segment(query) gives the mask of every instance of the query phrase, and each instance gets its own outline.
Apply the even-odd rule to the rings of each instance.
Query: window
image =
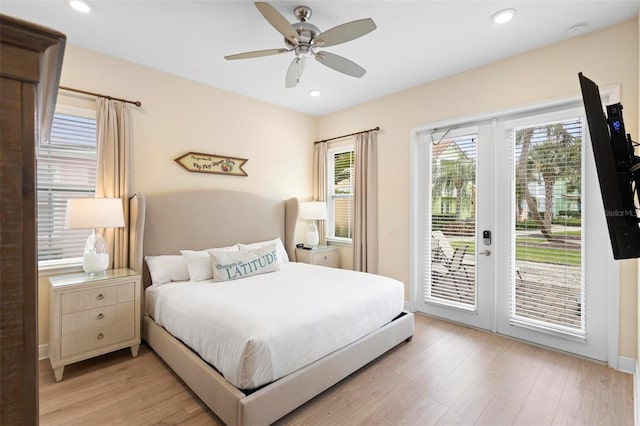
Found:
[[[354,199],[353,195],[354,187],[354,153],[353,146],[350,146],[337,149],[329,149],[328,154],[327,166],[329,171],[327,187],[328,188],[327,205],[328,215],[327,226],[327,238],[336,241],[351,242],[353,230],[353,219]]]
[[[40,143],[37,150],[37,209],[38,222],[37,237],[39,267],[53,266],[59,263],[82,257],[84,246],[91,230],[64,230],[67,198],[93,197],[95,193],[97,164],[97,152],[95,111],[58,105],[53,120],[50,140]]]

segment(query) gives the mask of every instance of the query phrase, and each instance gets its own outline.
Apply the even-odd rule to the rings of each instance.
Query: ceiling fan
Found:
[[[270,4],[265,2],[255,2],[256,6],[265,19],[279,32],[283,35],[286,48],[267,49],[224,56],[228,60],[234,60],[274,55],[293,51],[295,56],[288,68],[285,79],[285,87],[290,88],[295,87],[300,81],[304,68],[306,57],[312,56],[320,63],[334,70],[351,76],[361,78],[367,71],[359,65],[341,56],[317,49],[333,46],[356,39],[376,29],[374,21],[370,18],[362,19],[345,23],[322,32],[314,25],[308,22],[312,12],[308,6],[299,6],[294,9],[294,14],[300,22],[292,24]]]

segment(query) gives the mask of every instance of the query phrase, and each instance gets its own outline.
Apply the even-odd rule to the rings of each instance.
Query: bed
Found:
[[[243,382],[229,373],[225,376],[194,350],[175,337],[154,319],[157,312],[156,300],[165,300],[157,295],[147,297],[147,308],[143,320],[143,338],[150,346],[222,421],[229,425],[259,425],[272,423],[397,345],[410,340],[413,334],[413,314],[401,311],[391,322],[385,321],[371,331],[364,328],[329,353],[314,360],[295,360],[304,363],[282,369],[286,374],[273,380],[266,375],[258,381]],[[311,273],[303,268],[319,268],[310,275],[319,277],[323,271],[330,274],[324,281],[357,281],[358,276],[341,276],[332,274],[359,274],[352,271],[343,271],[295,263],[295,244],[294,237],[298,211],[298,199],[277,200],[255,194],[230,191],[196,191],[169,194],[135,195],[130,199],[130,267],[142,274],[145,287],[151,284],[149,270],[144,260],[145,256],[180,254],[183,249],[197,250],[270,240],[279,238],[288,258],[293,262],[280,268],[279,275]],[[199,283],[179,282],[164,287],[167,294],[190,290],[191,300],[199,300],[204,287],[230,292],[250,284],[256,276],[234,281],[234,285],[196,285]],[[285,319],[290,315],[290,323],[304,322],[304,310],[297,313],[293,310],[279,314]],[[336,308],[334,321],[346,321],[340,310]],[[289,340],[290,344],[298,343],[299,339]],[[277,274],[264,274],[268,279]],[[226,316],[233,317],[234,312],[229,311]],[[247,309],[258,310],[257,305]]]

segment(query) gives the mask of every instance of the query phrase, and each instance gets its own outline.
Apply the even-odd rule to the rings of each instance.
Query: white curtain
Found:
[[[326,186],[327,180],[327,142],[321,142],[314,145],[313,172],[313,200],[326,202],[326,198],[327,190]],[[320,237],[319,244],[324,245],[326,244],[326,221],[317,221],[318,232]]]
[[[372,131],[359,134],[355,136],[354,153],[355,151],[354,205],[353,260],[353,269],[358,271],[374,273],[378,273],[378,230],[377,207],[377,132]]]
[[[121,228],[109,228],[105,230],[104,237],[109,250],[110,262],[110,268],[123,268],[128,266],[128,255],[129,215],[128,207],[129,191],[130,124],[130,114],[127,105],[121,102],[98,97],[97,104],[97,111],[96,128],[98,160],[96,191],[96,197],[115,198],[122,198],[125,227]]]

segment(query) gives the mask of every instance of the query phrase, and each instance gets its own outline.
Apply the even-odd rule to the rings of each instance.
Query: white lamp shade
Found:
[[[306,220],[326,220],[327,216],[326,202],[304,202],[300,203],[299,218]]]
[[[76,198],[67,200],[67,207],[65,221],[65,229],[77,229],[100,228],[125,227],[124,221],[122,203],[121,199],[117,198]]]

